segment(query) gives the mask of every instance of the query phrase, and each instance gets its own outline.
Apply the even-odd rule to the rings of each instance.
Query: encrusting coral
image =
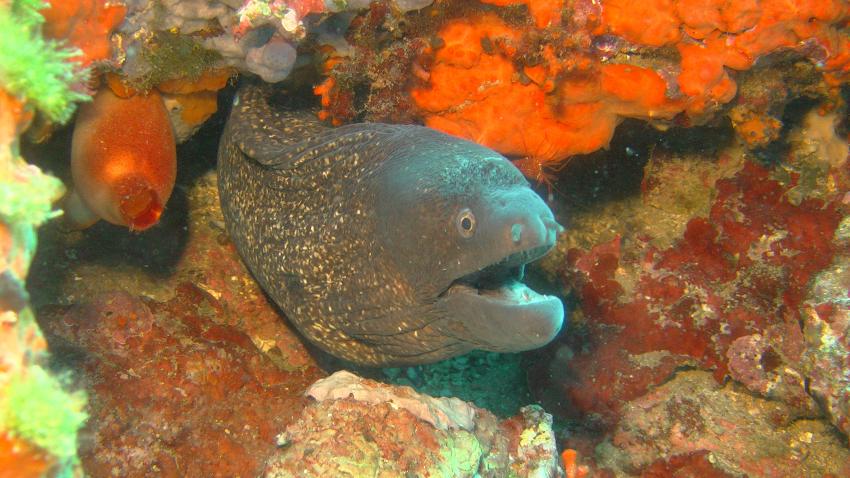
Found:
[[[426,125],[477,141],[520,159],[518,164],[528,175],[542,179],[543,169],[573,155],[591,152],[607,146],[617,125],[625,118],[645,119],[661,126],[701,124],[717,117],[737,94],[736,72],[751,69],[759,59],[777,52],[790,52],[813,63],[823,74],[823,81],[832,88],[846,81],[850,70],[850,37],[845,30],[850,8],[845,0],[812,1],[795,4],[781,0],[714,2],[655,0],[651,2],[603,1],[500,0],[482,2],[504,7],[525,4],[533,25],[526,24],[512,9],[465,15],[442,24],[435,42],[411,68],[421,80],[410,93]],[[762,145],[759,135],[770,135],[771,121],[767,118],[762,126],[750,117],[750,121],[736,120],[743,135],[753,136]]]

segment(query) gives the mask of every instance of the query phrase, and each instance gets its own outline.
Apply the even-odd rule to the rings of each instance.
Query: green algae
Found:
[[[61,180],[43,173],[37,167],[30,165],[24,166],[24,161],[18,157],[16,161],[21,165],[14,172],[8,171],[11,177],[17,176],[15,181],[2,181],[3,186],[0,190],[0,216],[7,224],[26,223],[38,226],[62,213],[53,208],[53,202],[64,194],[64,187]],[[4,167],[0,166],[0,171],[4,171]]]
[[[0,223],[8,225],[12,240],[12,246],[6,257],[13,263],[29,265],[36,250],[37,240],[35,228],[48,220],[58,216],[61,212],[53,208],[53,204],[64,192],[64,187],[58,179],[43,173],[38,167],[27,164],[20,156],[16,156],[13,151],[4,163],[0,152]],[[24,290],[24,277],[12,277],[17,281],[20,288]],[[22,274],[26,274],[26,266]]]
[[[47,6],[42,0],[13,0],[7,5],[0,7],[0,85],[11,94],[25,99],[33,105],[50,120],[62,123],[66,122],[74,112],[76,102],[90,100],[86,94],[74,90],[75,85],[80,85],[85,82],[88,72],[70,59],[79,54],[79,50],[63,48],[58,42],[43,39],[39,30],[44,20],[37,10]]]
[[[87,416],[83,409],[85,405],[85,395],[80,392],[69,393],[64,389],[60,380],[50,374],[41,367],[36,365],[12,376],[5,390],[5,395],[0,398],[0,430],[5,430],[14,436],[22,438],[40,447],[65,462],[76,461],[77,439],[77,432],[86,420]]]

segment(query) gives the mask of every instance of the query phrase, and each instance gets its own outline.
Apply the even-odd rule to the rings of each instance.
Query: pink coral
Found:
[[[285,31],[293,33],[302,26],[302,21],[305,16],[311,13],[318,13],[327,11],[323,0],[245,0],[239,11],[239,22],[232,31],[237,38],[243,36],[250,30],[260,25],[276,20]]]

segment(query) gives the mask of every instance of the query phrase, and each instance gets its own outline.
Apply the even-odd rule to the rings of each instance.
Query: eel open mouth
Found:
[[[478,295],[486,296],[511,302],[529,302],[542,299],[546,297],[531,289],[522,282],[524,278],[526,265],[542,257],[552,248],[548,245],[544,245],[510,255],[501,260],[482,269],[457,279],[444,291],[443,296],[459,293],[474,293]]]
[[[551,341],[562,328],[565,313],[563,304],[558,297],[537,293],[522,282],[526,264],[543,256],[551,249],[552,245],[548,244],[510,255],[480,270],[457,279],[441,294],[440,299],[455,325],[451,327],[454,335],[480,349],[499,352],[517,352],[537,348]]]

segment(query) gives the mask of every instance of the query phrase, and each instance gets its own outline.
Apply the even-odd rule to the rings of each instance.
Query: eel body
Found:
[[[254,277],[305,337],[333,355],[362,365],[385,366],[433,362],[477,349],[507,352],[528,350],[548,343],[559,332],[565,315],[559,298],[538,294],[522,283],[525,265],[549,252],[562,228],[555,220],[551,211],[510,161],[488,148],[420,126],[365,123],[333,128],[323,126],[311,111],[291,112],[270,107],[263,89],[249,86],[238,91],[218,152],[219,193],[228,233]]]

